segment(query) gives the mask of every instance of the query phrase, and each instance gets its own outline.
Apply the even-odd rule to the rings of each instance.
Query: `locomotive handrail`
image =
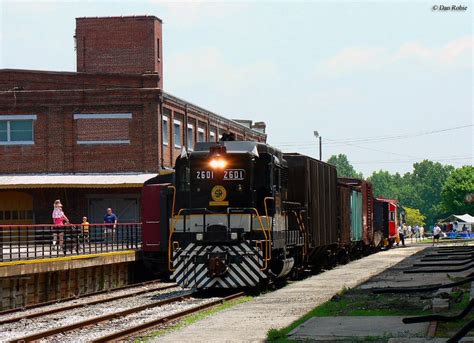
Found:
[[[176,193],[176,187],[172,185],[170,185],[169,184],[168,189],[172,189],[173,190],[173,194],[172,211],[172,216],[174,216],[175,207]]]
[[[303,260],[306,255],[307,251],[306,243],[307,241],[306,232],[306,228],[302,219],[299,214],[295,211],[291,211],[295,217],[298,224],[300,230],[303,235],[305,242],[303,245]]]
[[[266,244],[265,245],[265,256],[263,257],[264,265],[260,270],[266,270],[268,267],[268,262],[271,258],[271,248],[270,246],[271,242],[270,227],[268,227],[269,235],[268,237],[263,224],[263,223],[257,209],[255,208],[239,208],[239,210],[244,211],[250,211],[255,212],[256,215],[262,230],[263,231]],[[234,209],[232,208],[227,208],[227,213],[230,217],[230,212]]]
[[[168,268],[170,271],[174,271],[175,270],[172,266],[172,261],[173,263],[172,256],[172,235],[173,235],[176,222],[176,217],[178,217],[184,210],[185,209],[180,209],[177,214],[176,216],[172,215],[170,228],[169,232],[168,247]]]
[[[273,200],[274,202],[274,197],[265,197],[264,200],[264,205],[266,216],[268,232],[269,234],[269,238],[268,238],[271,245],[271,239],[272,239],[271,235],[270,218],[268,214],[267,200]],[[270,257],[271,255],[271,246],[269,250],[270,252]]]
[[[274,197],[265,197],[264,200],[264,205],[266,217],[267,222],[267,226],[269,229],[270,231],[270,220],[268,214],[267,200],[274,200]]]

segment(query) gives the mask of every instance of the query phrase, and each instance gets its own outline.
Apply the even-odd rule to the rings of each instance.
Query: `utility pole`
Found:
[[[314,131],[314,134],[315,138],[319,139],[319,158],[322,162],[322,136],[319,135],[318,131]]]

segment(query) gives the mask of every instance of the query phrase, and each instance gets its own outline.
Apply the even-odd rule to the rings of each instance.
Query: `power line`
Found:
[[[326,138],[327,142],[325,144],[326,146],[329,145],[337,146],[344,145],[348,143],[373,142],[379,141],[390,140],[395,140],[409,138],[415,138],[421,136],[429,135],[438,133],[445,132],[462,129],[474,126],[474,124],[468,124],[470,125],[465,125],[448,128],[409,134],[397,135],[382,136],[366,138],[338,139],[332,139]],[[313,141],[299,142],[295,141],[286,143],[273,143],[278,147],[296,147],[316,146],[318,142]]]
[[[380,161],[367,161],[355,162],[351,162],[351,164],[376,164],[374,163],[381,164],[402,163],[411,163],[419,161],[421,159],[416,159],[418,160],[400,160]],[[435,162],[447,161],[468,160],[472,159],[472,157],[461,157],[457,158],[452,158],[434,159],[430,159]]]

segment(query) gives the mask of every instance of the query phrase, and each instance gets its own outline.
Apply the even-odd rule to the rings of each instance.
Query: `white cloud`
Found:
[[[165,13],[162,17],[166,18],[165,24],[182,29],[194,28],[200,21],[212,19],[221,19],[235,14],[243,10],[248,7],[248,4],[242,3],[218,1],[211,2],[199,1],[186,1],[166,2],[159,0],[150,0],[151,3],[158,4],[164,7]]]
[[[227,61],[223,53],[218,49],[214,47],[205,47],[191,51],[184,51],[170,56],[166,63],[166,69],[164,74],[166,79],[166,88],[177,90],[187,87],[205,87],[217,93],[229,95],[236,92],[244,91],[254,86],[269,82],[277,77],[277,69],[274,63],[270,61],[256,61],[250,64],[240,65],[236,65]]]
[[[397,65],[417,65],[432,66],[441,69],[458,69],[473,68],[472,57],[472,53],[474,46],[474,39],[471,37],[462,37],[452,41],[439,48],[434,48],[428,47],[418,42],[410,42],[403,44],[397,48],[392,50],[375,47],[351,47],[343,49],[333,56],[319,64],[316,68],[316,74],[340,75],[357,72],[377,71],[383,68],[391,67]]]

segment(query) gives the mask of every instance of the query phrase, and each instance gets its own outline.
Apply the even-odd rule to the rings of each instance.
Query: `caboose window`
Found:
[[[394,211],[390,211],[390,216],[389,214],[390,221],[395,221],[395,213]]]

